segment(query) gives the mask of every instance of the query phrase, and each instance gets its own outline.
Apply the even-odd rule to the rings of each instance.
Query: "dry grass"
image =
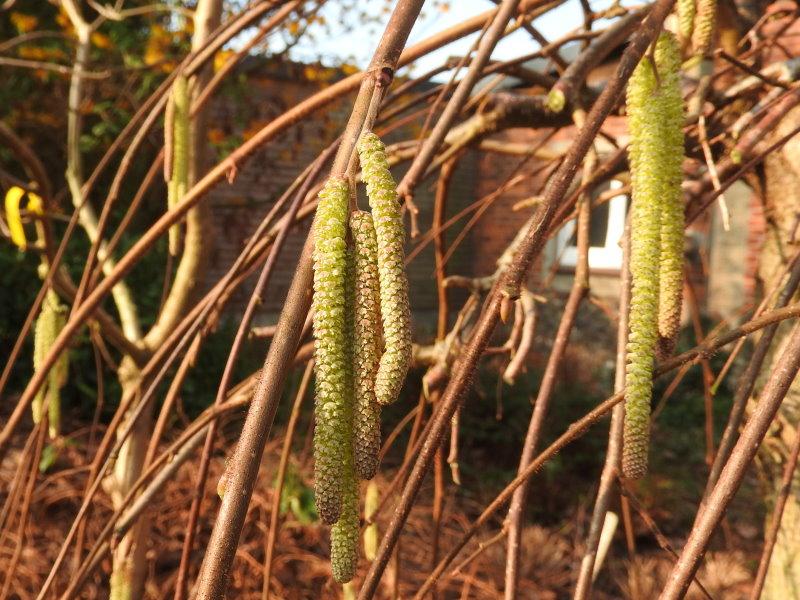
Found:
[[[87,474],[84,451],[73,445],[64,449],[48,474],[38,476],[20,562],[12,575],[12,598],[23,600],[34,598],[52,563],[78,509]],[[290,600],[341,598],[341,588],[332,582],[328,560],[328,531],[317,524],[303,524],[290,513],[283,522],[278,538],[271,587],[274,598]],[[188,510],[195,483],[193,464],[183,466],[178,475],[157,498],[151,517],[148,558],[150,571],[146,593],[148,599],[171,598],[183,540]],[[529,526],[523,533],[520,597],[555,600],[570,596],[579,552],[575,527],[567,522],[560,529]],[[263,575],[264,542],[271,509],[275,468],[282,440],[274,439],[268,446],[242,536],[231,578],[229,598],[260,598]],[[401,537],[400,559],[390,563],[378,597],[390,598],[396,583],[401,598],[408,598],[417,590],[431,569],[431,485],[428,481]],[[627,561],[620,532],[598,583],[595,599],[604,600],[615,598],[641,599],[656,597],[669,571],[671,560],[657,549]],[[504,542],[500,539],[455,575],[449,570],[439,587],[441,598],[495,599],[502,596],[504,569]],[[714,598],[735,599],[744,597],[752,577],[741,553],[720,552],[709,555],[699,577]],[[440,541],[440,555],[450,547],[469,524],[469,515],[476,515],[481,506],[460,499],[462,495],[447,494]],[[224,466],[221,452],[212,461],[199,535],[191,566],[191,579],[196,577],[219,502],[214,491]],[[102,492],[97,496],[87,531],[87,544],[92,544],[111,512],[110,499]],[[18,513],[14,513],[12,526],[0,540],[0,586],[9,575],[6,570],[17,543]],[[110,560],[106,560],[83,589],[81,598],[106,598]],[[0,468],[0,503],[5,501],[20,454],[11,452]],[[58,577],[55,589],[62,592],[74,567],[69,561]],[[292,464],[303,481],[310,482],[310,464]],[[478,539],[488,542],[499,529],[485,529]],[[368,567],[363,559],[356,580],[356,587]],[[461,561],[476,547],[471,544],[456,562]],[[382,527],[390,514],[386,510],[378,522]],[[695,588],[688,597],[693,599],[702,597]],[[21,438],[15,448],[25,445]]]

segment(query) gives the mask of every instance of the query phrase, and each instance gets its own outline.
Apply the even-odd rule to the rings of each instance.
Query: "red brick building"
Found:
[[[538,194],[546,173],[538,160],[498,153],[470,151],[462,156],[452,181],[447,208],[447,218],[465,211],[465,215],[446,231],[448,246],[469,228],[447,266],[448,273],[476,277],[493,274],[497,259],[534,210],[517,204]],[[219,186],[211,194],[216,232],[216,246],[210,276],[215,279],[230,265],[246,240],[275,201],[304,166],[335,138],[349,113],[352,98],[345,98],[332,108],[294,126],[245,165],[232,184]],[[756,296],[756,260],[764,232],[764,218],[760,203],[744,184],[736,184],[725,193],[730,216],[730,228],[725,232],[716,207],[690,228],[687,237],[693,280],[702,305],[713,317],[732,317]],[[316,92],[343,73],[315,66],[250,60],[241,74],[247,83],[234,95],[217,104],[215,125],[208,133],[213,139],[247,135],[300,100]],[[618,242],[624,223],[627,199],[621,195],[593,210],[590,259],[592,293],[611,302],[617,297],[621,252]],[[568,290],[575,258],[570,225],[549,241],[531,276],[535,288],[545,281],[558,293]],[[420,334],[431,332],[436,305],[432,244],[428,244],[409,265],[413,308]],[[269,321],[281,304],[308,227],[308,221],[289,236],[263,309],[263,319]],[[431,227],[435,179],[421,183],[414,198],[420,210],[419,223],[423,234]],[[491,137],[493,141],[530,145],[542,138],[542,130],[520,128],[505,130]],[[611,117],[603,128],[610,138],[625,143],[626,126],[624,117]],[[547,142],[549,151],[566,149],[576,132],[567,127]],[[502,87],[520,94],[541,94],[547,91],[508,77]],[[599,86],[613,73],[616,57],[591,73],[588,85]],[[416,138],[419,132],[409,125],[387,138],[388,143]],[[244,287],[234,302],[243,303],[253,288]],[[508,186],[515,175],[530,175],[517,184]],[[613,150],[612,145],[600,143],[597,148],[601,153]],[[477,210],[464,211],[479,200],[486,202]],[[420,242],[409,240],[408,252]],[[541,68],[545,63],[533,63],[529,68]],[[480,211],[480,218],[472,224],[471,218]],[[402,175],[402,164],[395,175]]]

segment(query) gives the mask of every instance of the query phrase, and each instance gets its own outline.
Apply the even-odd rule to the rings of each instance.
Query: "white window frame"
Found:
[[[624,232],[627,203],[627,195],[621,194],[611,198],[608,202],[609,206],[607,232],[604,246],[590,246],[588,260],[590,269],[607,270],[620,270],[622,266],[622,249],[619,242]],[[576,223],[574,218],[564,225],[557,235],[556,245],[559,266],[575,268],[578,258],[577,247],[570,243],[575,231]],[[618,189],[622,187],[622,182],[611,179],[609,189]]]

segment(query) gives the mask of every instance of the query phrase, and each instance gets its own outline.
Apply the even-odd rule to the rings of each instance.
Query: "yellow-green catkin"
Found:
[[[391,175],[385,153],[385,146],[373,132],[365,132],[359,140],[358,151],[362,169],[362,176],[366,186],[375,226],[378,249],[378,268],[380,284],[380,300],[385,348],[378,369],[375,382],[375,392],[377,400],[381,405],[387,405],[397,399],[409,367],[412,355],[410,312],[407,277],[404,266],[404,228],[396,191],[396,185]]]
[[[178,75],[173,84],[171,98],[173,114],[171,119],[173,128],[171,133],[172,149],[172,171],[170,180],[168,184],[168,208],[171,209],[178,204],[187,191],[189,174],[190,130],[190,97],[188,81],[184,75]],[[171,226],[168,235],[170,255],[176,256],[180,249],[180,226],[176,224]]]
[[[340,583],[348,582],[354,577],[358,562],[359,528],[358,485],[353,468],[351,459],[350,464],[346,465],[343,483],[343,495],[341,513],[338,519],[331,529],[331,564],[334,580]]]
[[[69,360],[68,351],[64,350],[55,364],[50,370],[46,381],[37,394],[32,403],[32,411],[34,423],[38,424],[47,410],[49,434],[51,438],[56,438],[59,432],[61,409],[61,400],[60,391],[67,380]],[[43,302],[40,314],[35,324],[34,339],[34,371],[39,371],[54,341],[61,331],[66,323],[66,307],[61,302],[57,294],[51,289],[47,293]]]
[[[320,518],[327,524],[336,523],[342,508],[343,478],[343,464],[345,456],[352,451],[351,442],[352,420],[347,421],[348,372],[352,371],[348,359],[345,305],[347,270],[347,247],[346,238],[348,214],[349,190],[345,179],[335,178],[327,181],[319,195],[319,202],[314,223],[315,246],[313,256],[314,263],[313,326],[315,341],[315,426],[314,445],[315,467],[315,499]]]
[[[375,396],[374,384],[380,358],[380,310],[379,281],[377,262],[377,242],[372,214],[362,211],[355,211],[350,218],[350,227],[353,239],[355,256],[354,359],[353,365],[355,392],[354,423],[354,455],[356,474],[361,479],[371,479],[377,472],[381,438],[380,423],[380,407]]]
[[[626,477],[638,478],[647,474],[650,406],[654,355],[658,335],[659,287],[663,203],[664,193],[674,193],[673,187],[680,182],[680,159],[682,148],[676,148],[675,135],[671,130],[676,126],[675,113],[680,114],[680,108],[675,106],[676,99],[680,103],[680,93],[676,97],[677,73],[680,62],[677,42],[672,34],[662,33],[656,42],[655,67],[649,58],[643,58],[629,81],[627,92],[627,105],[631,140],[629,154],[633,192],[630,265],[632,282],[627,355],[623,461],[623,472]]]
[[[678,50],[672,42],[662,42],[663,47],[657,63],[660,77],[659,98],[659,117],[662,129],[660,140],[663,162],[661,169],[661,249],[659,265],[659,301],[657,357],[662,359],[672,355],[680,328],[683,294],[684,268],[684,237],[685,221],[681,187],[684,152],[684,136],[683,132],[684,112],[680,83]]]
[[[717,0],[697,0],[697,5],[692,36],[692,47],[694,55],[700,57],[705,56],[710,52],[713,42],[716,22],[717,6]]]
[[[341,511],[338,519],[331,529],[331,564],[334,580],[340,583],[347,583],[355,576],[358,560],[359,516],[359,491],[354,462],[353,439],[355,378],[354,374],[356,299],[356,250],[350,245],[347,252],[345,302],[345,311],[346,357],[348,361],[345,372],[346,388],[343,406],[344,424],[342,435],[345,441],[341,467],[342,500]]]
[[[678,24],[678,34],[680,43],[684,47],[691,41],[696,11],[696,0],[677,0],[676,9]]]
[[[367,560],[373,561],[377,555],[378,545],[378,524],[373,522],[368,525],[365,529],[363,539],[364,554]],[[365,500],[364,514],[367,521],[373,519],[379,507],[380,500],[378,484],[374,481],[370,481],[367,485]]]

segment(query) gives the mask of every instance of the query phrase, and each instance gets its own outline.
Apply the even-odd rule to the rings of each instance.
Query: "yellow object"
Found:
[[[11,238],[11,241],[23,251],[27,249],[27,241],[21,217],[21,203],[26,194],[25,190],[17,186],[12,186],[7,192],[5,198],[5,210]],[[27,210],[38,215],[43,215],[43,202],[40,196],[31,192],[27,192],[28,198]]]

